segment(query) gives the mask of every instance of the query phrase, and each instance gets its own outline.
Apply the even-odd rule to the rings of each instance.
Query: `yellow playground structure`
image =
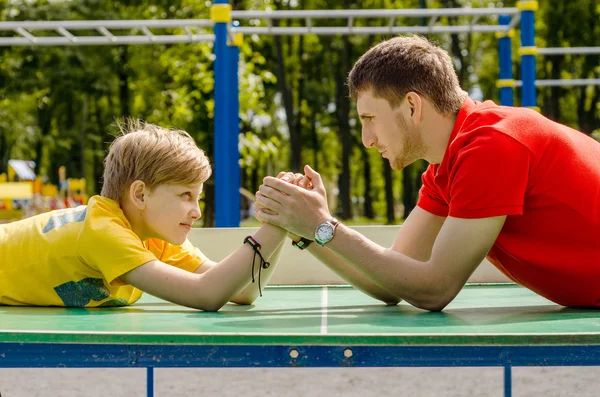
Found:
[[[59,168],[59,186],[49,183],[44,183],[44,178],[35,174],[35,162],[26,160],[9,160],[7,174],[0,174],[0,221],[11,221],[24,218],[55,209],[74,207],[87,203],[86,186],[85,179],[66,178],[66,170],[64,166]]]

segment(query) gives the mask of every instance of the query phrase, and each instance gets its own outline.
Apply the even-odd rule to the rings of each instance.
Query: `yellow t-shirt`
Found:
[[[118,277],[131,270],[155,259],[191,272],[195,271],[207,258],[187,240],[180,247],[157,239],[150,239],[143,242],[132,230],[130,224],[117,202],[101,196],[92,196],[87,206],[49,212],[20,221],[0,226],[0,305],[66,306],[71,307],[98,307],[121,306],[132,304],[141,297],[143,292],[125,283]]]

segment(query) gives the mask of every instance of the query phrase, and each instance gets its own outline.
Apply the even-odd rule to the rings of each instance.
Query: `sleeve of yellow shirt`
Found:
[[[87,215],[93,219],[86,219],[86,225],[78,241],[77,253],[83,262],[101,272],[108,283],[113,286],[125,285],[118,277],[150,261],[158,259],[156,255],[149,251],[138,237],[121,218],[101,209],[96,209]]]
[[[149,239],[145,243],[150,251],[153,253],[163,262],[190,272],[194,272],[208,259],[199,249],[194,247],[188,239],[181,245],[175,245],[156,239]]]

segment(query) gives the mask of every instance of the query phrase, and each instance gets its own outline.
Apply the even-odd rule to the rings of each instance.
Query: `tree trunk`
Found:
[[[122,46],[121,48],[117,73],[119,81],[119,87],[120,111],[121,112],[120,117],[126,117],[130,116],[130,94],[128,84],[127,62],[128,62],[128,46]]]
[[[44,141],[45,137],[49,134],[51,126],[52,108],[48,104],[40,103],[38,107],[38,125],[40,129],[40,135],[38,139],[35,144],[35,157],[36,155],[35,164],[35,169],[36,175],[39,175],[41,171],[41,165],[43,154],[43,149]],[[51,180],[54,182],[57,181],[57,175],[56,178]]]
[[[349,73],[350,67],[350,42],[347,35],[342,38],[343,44],[339,59],[339,64],[335,74],[336,90],[336,116],[338,124],[338,132],[340,140],[342,144],[342,170],[339,176],[338,183],[341,206],[341,217],[344,219],[352,219],[352,209],[350,195],[350,159],[352,154],[351,135],[349,122],[350,104],[349,98],[346,94],[345,77]]]
[[[277,61],[277,81],[279,89],[282,95],[282,100],[286,115],[286,123],[288,127],[290,138],[290,170],[294,172],[299,172],[302,168],[302,151],[301,130],[299,129],[300,121],[296,121],[295,107],[294,102],[293,85],[288,84],[285,63],[285,59],[289,59],[291,55],[291,38],[288,38],[288,57],[284,58],[282,40],[280,36],[274,36],[275,52],[275,57]],[[273,22],[273,26],[278,26],[279,22],[276,18]],[[301,40],[299,52],[302,51],[302,42]],[[277,8],[282,8],[279,3]]]
[[[372,189],[371,168],[370,160],[368,152],[364,146],[362,146],[361,151],[363,158],[363,163],[364,191],[363,198],[364,196],[364,216],[368,219],[374,219],[375,216],[373,208],[373,202],[371,193]]]
[[[550,89],[550,94],[548,110],[547,114],[549,118],[555,121],[561,120],[560,101],[561,94],[562,88],[557,86],[551,86]],[[562,66],[563,56],[552,56],[551,59],[551,79],[560,79],[561,70]]]
[[[406,167],[402,170],[403,174],[402,184],[403,186],[403,198],[404,212],[403,217],[405,220],[416,205],[416,193],[414,189],[415,183],[413,176],[415,174],[413,171],[417,163],[413,163]]]
[[[204,201],[205,206],[204,210],[202,214],[203,223],[203,227],[215,227],[214,208],[214,183],[210,178],[204,185],[204,190],[205,194]]]
[[[88,110],[88,98],[86,94],[83,94],[82,112],[82,116],[80,128],[80,173],[81,171],[80,178],[87,178],[86,167],[87,159],[86,161],[87,138],[87,132]]]
[[[387,224],[393,224],[395,221],[394,200],[393,189],[392,170],[387,160],[382,157],[384,173],[385,187],[386,209],[386,216]]]

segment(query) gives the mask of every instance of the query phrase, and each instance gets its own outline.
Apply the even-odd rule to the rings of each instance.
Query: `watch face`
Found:
[[[321,224],[317,229],[316,233],[316,237],[320,240],[325,242],[330,240],[333,238],[333,234],[334,230],[333,226],[327,223],[325,224]]]

